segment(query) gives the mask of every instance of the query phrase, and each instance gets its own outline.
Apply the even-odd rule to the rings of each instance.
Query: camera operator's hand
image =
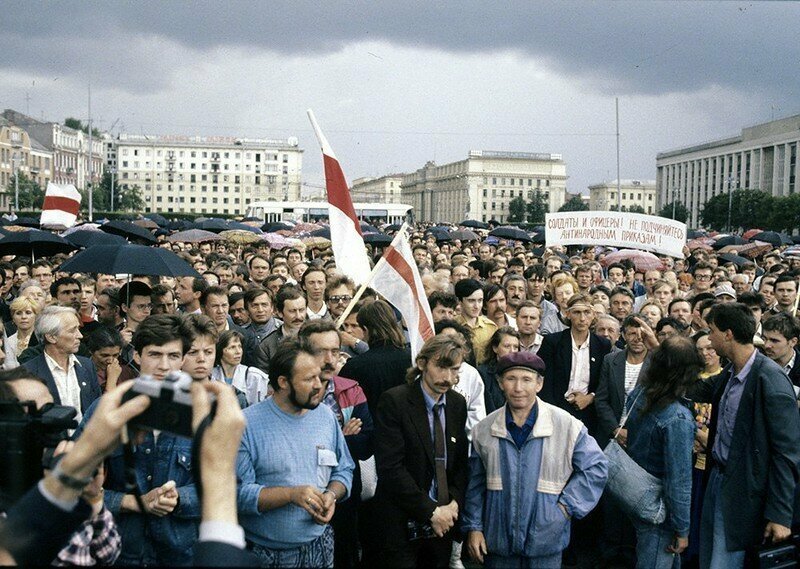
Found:
[[[133,381],[128,381],[101,397],[93,415],[81,435],[60,463],[61,469],[65,475],[78,479],[85,479],[91,477],[102,462],[119,444],[122,430],[129,420],[143,412],[149,405],[149,398],[142,394],[121,405],[122,396],[133,385]],[[47,476],[44,482],[47,489],[55,498],[67,501],[77,498],[81,492],[67,487],[52,476]]]
[[[236,495],[236,462],[241,439],[245,426],[245,420],[234,391],[232,387],[220,382],[193,382],[191,388],[193,411],[192,423],[194,431],[210,412],[211,404],[208,393],[213,393],[216,397],[216,412],[213,420],[205,430],[201,444],[199,457],[193,458],[200,461],[201,482],[203,491],[201,508],[204,521],[224,521],[237,523]]]

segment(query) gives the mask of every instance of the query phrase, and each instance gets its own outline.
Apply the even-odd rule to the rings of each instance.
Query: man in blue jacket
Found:
[[[137,483],[145,510],[141,511],[135,496],[126,491],[123,452],[120,447],[108,458],[105,504],[117,521],[122,539],[122,551],[117,565],[162,565],[183,566],[192,564],[192,549],[197,537],[201,511],[192,473],[191,440],[165,432],[146,434],[143,441],[134,447],[134,461]],[[159,315],[147,317],[139,326],[132,339],[136,362],[140,365],[141,373],[161,381],[171,372],[180,370],[185,355],[194,340],[182,324],[182,317],[178,315]],[[83,428],[95,409],[95,404],[87,411],[79,430]]]
[[[608,470],[606,458],[583,424],[565,411],[538,399],[537,395],[542,388],[545,365],[541,358],[529,352],[516,352],[500,358],[497,368],[501,386],[508,403],[489,415],[473,428],[473,452],[469,460],[469,478],[462,529],[467,535],[467,547],[473,558],[490,566],[503,567],[561,567],[561,557],[570,540],[570,519],[584,517],[596,506],[606,482]]]

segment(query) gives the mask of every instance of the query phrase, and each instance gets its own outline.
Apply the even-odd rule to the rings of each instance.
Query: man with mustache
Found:
[[[338,503],[350,495],[354,465],[336,416],[327,405],[320,405],[325,393],[321,380],[321,359],[319,353],[306,341],[296,338],[283,340],[270,363],[270,384],[274,390],[274,396],[245,410],[247,425],[240,447],[237,466],[239,515],[249,547],[259,558],[261,566],[282,567],[333,567],[334,538],[330,523]]]
[[[286,286],[280,290],[275,299],[276,313],[283,323],[268,335],[253,349],[252,364],[266,373],[270,373],[270,364],[272,357],[276,354],[279,344],[283,339],[295,336],[307,317],[307,307],[306,298],[299,288],[291,286]]]

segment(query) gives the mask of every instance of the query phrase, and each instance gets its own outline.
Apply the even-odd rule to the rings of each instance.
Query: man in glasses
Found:
[[[325,290],[325,297],[329,314],[332,320],[336,322],[343,313],[351,302],[355,293],[355,284],[348,277],[342,276],[338,276],[329,280]],[[361,339],[348,332],[346,327],[340,333],[340,337],[343,349],[356,355],[366,352],[369,348],[368,344]]]
[[[710,291],[712,284],[713,269],[708,263],[700,262],[695,265],[693,276],[694,276],[694,283],[692,288],[691,295],[694,296],[701,293]]]

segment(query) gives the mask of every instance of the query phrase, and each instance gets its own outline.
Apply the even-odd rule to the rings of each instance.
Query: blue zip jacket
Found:
[[[175,481],[179,496],[179,504],[173,512],[163,517],[133,513],[120,513],[120,507],[125,491],[125,468],[122,447],[116,449],[106,461],[106,474],[104,503],[117,522],[122,541],[122,551],[116,565],[159,565],[182,566],[192,565],[193,559],[192,549],[197,539],[201,510],[191,470],[191,440],[161,431],[156,443],[153,433],[147,433],[144,442],[134,447],[134,458],[138,485],[142,495],[170,480]],[[79,435],[96,408],[97,400],[87,411],[75,435]]]
[[[660,409],[652,409],[646,414],[641,413],[645,403],[645,397],[642,386],[638,386],[629,394],[628,401],[633,404],[626,426],[628,431],[627,442],[627,450],[631,458],[649,473],[661,480],[667,515],[664,524],[679,536],[689,536],[692,478],[692,453],[696,427],[693,414],[688,407],[691,403],[687,400],[672,403]]]
[[[602,493],[607,477],[607,460],[593,438],[582,425],[573,449],[572,460],[572,473],[560,495],[538,491],[545,436],[537,436],[536,426],[519,449],[507,431],[504,437],[492,436],[492,444],[499,445],[502,482],[502,490],[488,490],[487,485],[487,471],[477,446],[477,435],[473,434],[473,451],[469,460],[469,480],[462,524],[462,532],[483,531],[490,553],[503,556],[541,557],[554,555],[564,550],[569,542],[571,524],[557,504],[562,503],[571,517],[582,518],[595,507]],[[494,423],[499,414],[507,412],[505,405],[487,417],[475,427]],[[567,413],[550,406],[557,413]],[[540,401],[536,401],[538,406],[547,405]],[[540,414],[536,422],[543,420]]]

